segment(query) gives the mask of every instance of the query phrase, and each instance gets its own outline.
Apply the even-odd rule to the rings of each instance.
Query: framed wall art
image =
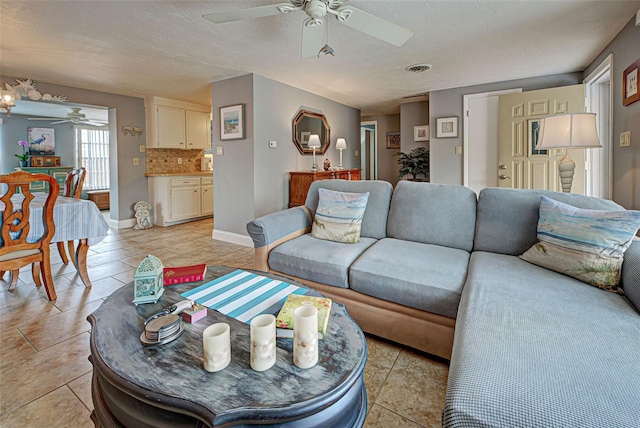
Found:
[[[401,147],[401,136],[400,132],[387,132],[386,135],[386,148],[389,149],[394,149],[399,150]]]
[[[29,144],[29,155],[55,155],[55,128],[50,128],[28,127],[28,133],[27,140]]]
[[[639,59],[624,70],[622,82],[623,82],[623,105],[627,106],[639,100],[640,100],[640,91],[638,87],[638,76],[640,65],[640,59]]]
[[[429,141],[429,125],[420,125],[418,126],[414,126],[414,141],[416,142],[425,141]]]
[[[223,107],[220,108],[220,140],[229,140],[244,139],[245,137],[244,110],[245,104],[240,104]]]
[[[436,131],[436,138],[453,138],[458,137],[458,117],[446,117],[444,118],[437,118],[436,121],[437,128]]]

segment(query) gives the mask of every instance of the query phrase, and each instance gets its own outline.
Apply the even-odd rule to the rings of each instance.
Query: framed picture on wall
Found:
[[[309,131],[304,131],[300,132],[300,143],[304,149],[308,148],[309,139],[311,135],[311,132]]]
[[[29,144],[29,155],[55,155],[55,129],[49,128],[29,127],[28,130],[27,140]]]
[[[414,126],[414,141],[416,142],[425,141],[429,141],[429,125],[420,125],[418,126]]]
[[[386,148],[388,149],[392,149],[399,150],[401,147],[400,140],[400,132],[387,132],[386,135]]]
[[[436,138],[453,138],[458,137],[458,117],[446,117],[444,118],[437,118],[436,121],[437,128],[436,131]]]
[[[640,65],[640,59],[639,59],[624,70],[623,75],[623,105],[627,106],[639,100],[640,100],[640,91],[638,85],[638,76]]]
[[[220,108],[220,140],[226,140],[245,139],[244,109],[245,104],[240,104],[223,107]]]

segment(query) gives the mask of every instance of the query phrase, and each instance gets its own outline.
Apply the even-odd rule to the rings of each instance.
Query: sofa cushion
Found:
[[[621,271],[621,285],[625,296],[638,312],[640,315],[640,238],[636,238],[632,243],[625,253],[625,255]]]
[[[620,295],[606,292],[564,275],[524,262],[516,257],[475,251],[470,258],[467,282],[464,287],[459,307],[443,417],[443,427],[483,426],[542,427],[635,427],[640,419],[639,393],[640,382],[640,317]]]
[[[400,181],[395,188],[392,198],[387,229],[388,236],[393,238],[455,248],[467,251],[472,251],[476,217],[476,194],[469,188],[457,185],[447,185],[404,181]]]
[[[310,187],[305,204],[310,211],[314,215],[318,205],[318,189],[321,188],[344,192],[361,193],[369,192],[370,193],[362,223],[361,232],[361,237],[366,237],[378,239],[386,237],[387,220],[389,211],[389,206],[393,189],[390,183],[384,181],[336,180],[319,180],[313,182]]]
[[[537,229],[539,242],[519,257],[523,260],[568,275],[607,291],[616,291],[620,280],[620,273],[624,253],[631,243],[636,232],[640,227],[640,211],[618,211],[584,210],[542,196]]]
[[[340,243],[318,239],[306,234],[283,243],[272,250],[269,255],[269,267],[273,270],[305,279],[337,287],[348,288],[348,269],[355,259],[369,247],[375,243],[375,239],[361,237],[359,243],[349,244]]]
[[[367,204],[369,193],[361,193],[339,192],[321,188],[318,189],[319,197],[319,203],[314,217],[311,234],[315,238],[344,243],[357,243],[360,237],[362,221]]]
[[[623,210],[624,208],[611,201],[580,195],[541,190],[530,190],[499,188],[486,188],[481,190],[478,199],[476,232],[474,244],[474,251],[484,251],[517,256],[523,253],[537,242],[537,231],[538,213],[541,196],[546,196],[552,199],[583,209],[606,210]]]
[[[351,289],[373,297],[453,318],[456,316],[459,299],[466,276],[469,253],[458,249],[387,238],[379,241],[362,254],[350,267],[349,280]]]

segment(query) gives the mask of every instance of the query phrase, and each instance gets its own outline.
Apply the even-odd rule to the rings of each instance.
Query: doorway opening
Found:
[[[361,179],[366,180],[376,180],[378,176],[377,165],[377,121],[367,121],[365,122],[361,122],[361,136],[360,157]]]

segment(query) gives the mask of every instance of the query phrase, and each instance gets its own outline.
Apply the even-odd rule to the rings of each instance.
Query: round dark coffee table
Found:
[[[367,406],[363,375],[367,352],[364,334],[339,303],[333,303],[327,337],[319,342],[319,363],[311,369],[299,369],[292,363],[292,339],[277,339],[277,361],[274,367],[264,372],[254,372],[249,366],[249,325],[208,309],[208,317],[194,324],[185,323],[185,331],[176,341],[157,347],[145,347],[139,342],[145,318],[171,304],[183,299],[178,294],[236,270],[223,266],[209,266],[205,281],[167,287],[158,304],[133,305],[133,284],[128,284],[111,295],[88,319],[92,326],[90,345],[93,367],[92,392],[94,408],[91,417],[97,427],[207,427],[230,426],[327,427],[362,427]],[[228,322],[231,327],[232,360],[229,366],[220,372],[208,373],[203,367],[202,330],[215,322]],[[288,279],[260,272],[255,273],[303,286]]]

